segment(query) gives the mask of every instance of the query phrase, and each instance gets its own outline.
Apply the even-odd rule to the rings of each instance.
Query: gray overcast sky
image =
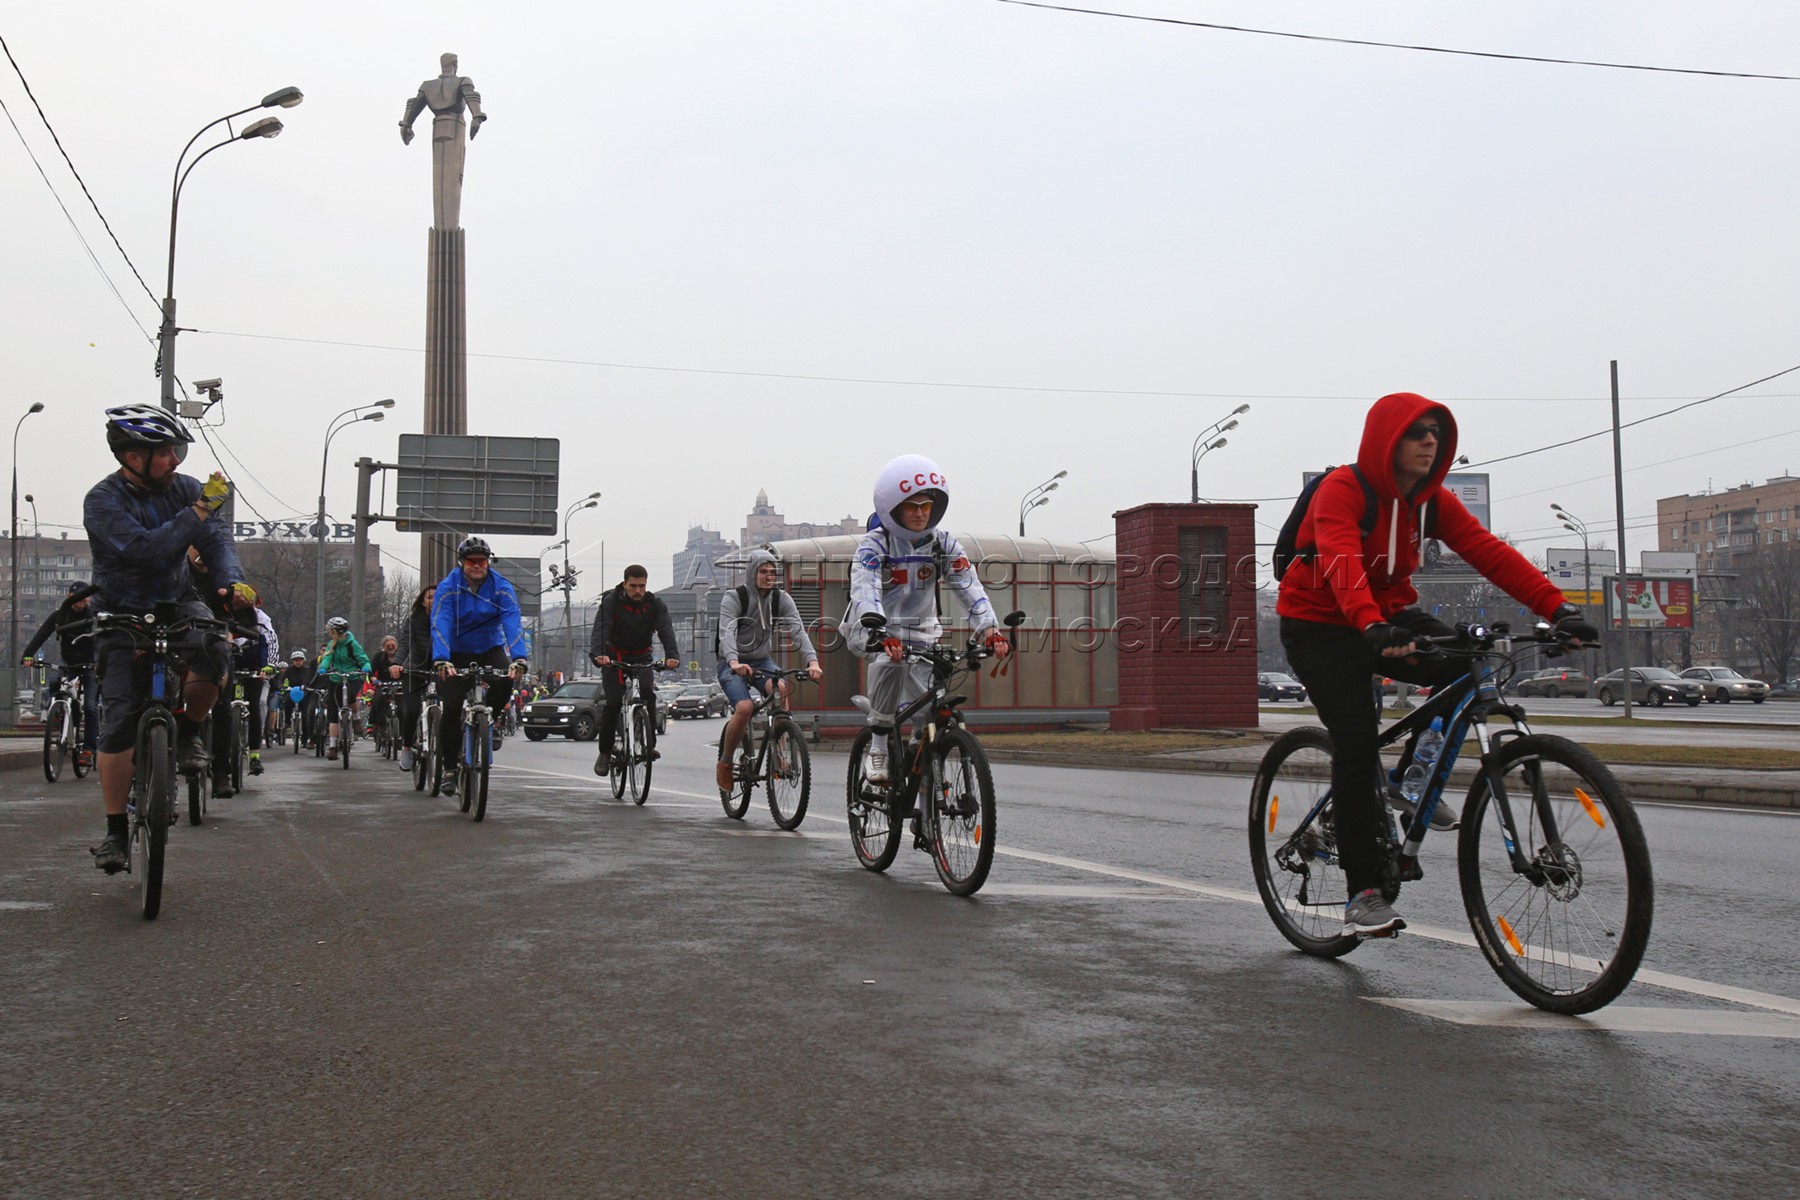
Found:
[[[392,457],[396,434],[420,429],[430,135],[401,146],[402,104],[454,49],[492,117],[469,150],[463,214],[469,257],[470,432],[562,437],[564,501],[600,488],[606,500],[574,524],[583,565],[645,560],[657,586],[691,522],[734,536],[759,486],[792,521],[866,514],[875,468],[901,451],[933,454],[953,479],[952,528],[1006,531],[1023,492],[1061,468],[1071,472],[1031,532],[1074,541],[1109,534],[1114,509],[1185,496],[1192,437],[1244,399],[1254,407],[1203,468],[1204,495],[1265,498],[1262,537],[1271,539],[1305,470],[1351,457],[1371,399],[1413,389],[1454,406],[1467,452],[1480,461],[1606,427],[1607,360],[1619,358],[1628,420],[1800,364],[1791,315],[1798,84],[1603,70],[1320,44],[1038,10],[983,0],[809,0],[289,6],[96,2],[15,8],[0,31],[151,292],[162,293],[170,170],[193,130],[288,83],[307,93],[278,140],[230,146],[204,161],[184,191],[175,289],[182,325],[180,376],[225,378],[224,440],[250,470],[227,464],[252,505],[273,519],[314,507],[325,422],[348,405],[393,396],[397,411],[334,440],[328,494],[335,517],[350,512],[355,456]],[[109,467],[97,429],[103,405],[153,398],[155,306],[101,231],[10,68],[0,64],[0,96],[125,303],[113,298],[10,128],[3,129],[7,420],[45,400],[20,433],[19,478],[46,527],[79,525],[80,496]],[[1219,3],[1125,0],[1096,6],[1197,20],[1489,51],[1799,75],[1800,10],[1787,3]],[[1626,433],[1627,510],[1648,545],[1656,497],[1800,470],[1800,374]],[[1610,441],[1604,439],[1494,467],[1494,527],[1534,553],[1555,543],[1552,499],[1611,531]],[[805,381],[730,371],[1059,389],[1067,392]],[[416,541],[380,532],[395,561],[416,562]],[[541,538],[499,539],[502,552],[536,554]]]

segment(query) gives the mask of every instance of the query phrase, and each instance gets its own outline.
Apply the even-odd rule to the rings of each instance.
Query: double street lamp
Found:
[[[555,564],[551,564],[552,587],[563,591],[565,615],[565,634],[568,647],[569,677],[573,678],[577,668],[577,661],[572,620],[572,594],[580,571],[571,567],[569,559],[570,537],[569,525],[573,515],[580,510],[596,507],[603,493],[596,491],[570,505],[563,514],[564,537],[561,542],[563,557],[560,577]]]
[[[338,413],[329,424],[322,451],[320,487],[318,501],[316,536],[317,543],[315,636],[323,636],[325,621],[326,497],[326,477],[329,449],[332,438],[343,429],[362,421],[381,421],[385,416],[384,410],[393,408],[396,402],[389,398],[368,404],[355,406]]]
[[[274,116],[259,119],[188,160],[188,153],[201,137],[216,126],[258,109],[274,107],[291,108],[303,102],[303,93],[297,87],[286,87],[264,97],[259,103],[217,119],[202,127],[187,143],[177,160],[171,194],[167,275],[159,339],[160,396],[162,407],[169,412],[176,412],[175,385],[176,302],[173,295],[177,224],[180,195],[188,175],[201,160],[213,151],[234,142],[276,137],[283,130],[282,122]]]
[[[1022,497],[1019,508],[1019,536],[1025,536],[1025,518],[1030,511],[1049,502],[1049,492],[1056,490],[1059,486],[1059,481],[1067,476],[1067,470],[1061,470],[1048,480],[1031,489]]]
[[[28,417],[44,410],[44,402],[33,402],[16,423],[12,445],[11,519],[10,530],[11,552],[11,566],[10,587],[11,593],[10,630],[8,648],[8,666],[18,661],[18,631],[20,607],[20,577],[18,547],[18,517],[19,497],[17,464],[19,431]],[[6,698],[6,707],[10,710],[13,700],[10,696]]]
[[[1196,437],[1190,451],[1190,502],[1199,503],[1198,486],[1198,467],[1200,460],[1213,450],[1223,448],[1227,443],[1227,439],[1221,435],[1237,427],[1239,422],[1234,418],[1249,411],[1250,405],[1244,402],[1224,418],[1214,423]]]

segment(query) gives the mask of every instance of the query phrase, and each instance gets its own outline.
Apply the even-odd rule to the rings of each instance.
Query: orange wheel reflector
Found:
[[[1272,835],[1276,828],[1279,806],[1279,796],[1272,796],[1270,804],[1268,822],[1268,832]]]
[[[1597,826],[1604,828],[1606,823],[1604,815],[1588,794],[1582,788],[1575,788],[1576,797],[1590,818],[1594,821]]]
[[[1496,922],[1508,945],[1516,956],[1523,958],[1525,954],[1524,948],[1509,922],[1503,917],[1497,917]]]
[[[973,840],[978,847],[982,839],[982,828],[978,823],[973,830]]]

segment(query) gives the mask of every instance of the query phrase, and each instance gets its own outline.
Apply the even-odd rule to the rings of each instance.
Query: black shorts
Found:
[[[121,753],[135,750],[137,722],[149,698],[151,682],[150,654],[125,633],[106,634],[99,644],[99,672],[103,712],[98,748],[101,753]],[[192,677],[215,682],[225,677],[229,661],[229,644],[223,636],[193,629],[171,641],[172,656]],[[203,602],[195,600],[158,606],[158,619],[171,620],[187,616],[213,620],[214,615]],[[170,679],[165,697],[172,708],[180,702],[180,679]]]

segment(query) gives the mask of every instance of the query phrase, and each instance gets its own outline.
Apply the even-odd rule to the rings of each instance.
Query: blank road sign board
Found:
[[[558,527],[559,439],[462,435],[403,434],[399,437],[396,518],[401,532],[524,534],[554,534]]]

